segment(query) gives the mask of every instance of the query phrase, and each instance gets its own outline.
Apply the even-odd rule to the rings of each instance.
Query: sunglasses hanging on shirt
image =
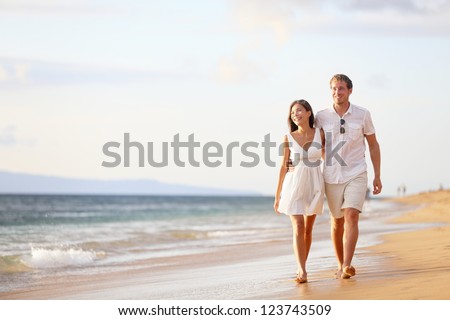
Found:
[[[340,130],[340,134],[344,134],[345,133],[345,129],[344,124],[345,124],[345,120],[341,118],[340,121],[340,126],[341,124]]]

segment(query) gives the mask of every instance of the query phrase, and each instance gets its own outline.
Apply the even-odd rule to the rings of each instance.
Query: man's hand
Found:
[[[379,178],[375,178],[373,182],[373,194],[376,195],[380,193],[381,193],[382,187],[381,179]]]
[[[287,168],[287,172],[293,172],[295,168],[296,167],[292,164],[292,160],[290,158],[287,165],[288,170]]]

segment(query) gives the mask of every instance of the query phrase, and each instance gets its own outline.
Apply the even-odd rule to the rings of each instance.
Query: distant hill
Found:
[[[0,194],[93,194],[138,195],[241,195],[261,195],[256,192],[238,190],[224,189],[165,183],[150,179],[122,180],[108,180],[78,179],[29,174],[0,171]]]

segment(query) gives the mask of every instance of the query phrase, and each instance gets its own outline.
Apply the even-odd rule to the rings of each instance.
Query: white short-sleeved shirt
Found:
[[[375,130],[370,113],[367,109],[351,104],[349,108],[342,118],[346,121],[343,126],[346,132],[341,135],[340,130],[341,126],[340,121],[341,117],[336,112],[333,107],[318,112],[316,116],[316,127],[323,129],[325,134],[326,150],[323,172],[325,182],[331,184],[337,184],[344,183],[364,172],[367,171],[367,165],[365,159],[365,135],[370,135],[375,134]]]

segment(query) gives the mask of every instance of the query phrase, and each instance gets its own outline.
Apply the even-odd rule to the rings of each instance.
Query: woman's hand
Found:
[[[278,210],[279,204],[279,199],[275,199],[274,204],[274,210],[277,214],[281,214],[280,213]]]

